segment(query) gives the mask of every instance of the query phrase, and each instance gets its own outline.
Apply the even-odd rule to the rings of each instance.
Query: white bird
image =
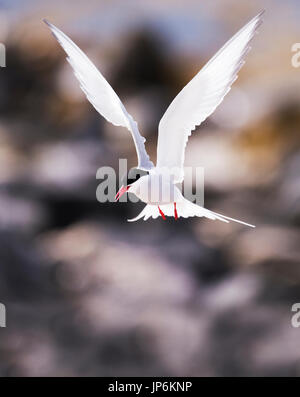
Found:
[[[184,161],[185,147],[192,131],[211,115],[230,90],[233,83],[237,78],[237,74],[245,62],[244,58],[250,49],[250,43],[262,21],[263,10],[233,36],[181,91],[171,103],[160,121],[159,126],[156,168],[151,162],[145,148],[145,140],[139,132],[137,124],[128,112],[113,89],[95,66],[73,41],[57,28],[46,20],[43,21],[50,27],[53,34],[67,54],[67,58],[88,100],[105,119],[115,125],[126,127],[132,135],[137,153],[138,161],[137,169],[148,171],[148,175],[142,176],[138,175],[135,179],[127,181],[118,192],[116,196],[117,201],[126,192],[131,192],[147,204],[141,213],[135,218],[128,221],[161,217],[172,216],[176,218],[197,216],[225,222],[234,221],[251,227],[255,226],[211,211],[195,204],[184,198],[180,190],[176,185],[183,182],[184,176]]]

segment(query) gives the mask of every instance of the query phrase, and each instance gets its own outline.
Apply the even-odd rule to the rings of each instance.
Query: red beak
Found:
[[[129,184],[129,186],[125,186],[123,185],[119,190],[116,195],[115,197],[115,201],[118,201],[124,193],[125,193],[129,190],[130,186]]]

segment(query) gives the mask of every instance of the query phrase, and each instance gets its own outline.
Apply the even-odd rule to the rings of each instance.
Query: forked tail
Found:
[[[254,228],[255,226],[236,219],[225,216],[221,214],[216,213],[205,208],[197,205],[185,199],[183,201],[176,203],[176,210],[178,218],[181,217],[185,218],[197,216],[198,217],[205,217],[212,220],[218,220],[223,222],[228,223],[232,221]],[[158,205],[146,205],[140,214],[136,217],[127,221],[133,222],[143,218],[145,221],[152,217],[154,219],[158,218],[161,214],[161,212],[166,216],[175,217],[174,207],[174,203],[157,206]]]

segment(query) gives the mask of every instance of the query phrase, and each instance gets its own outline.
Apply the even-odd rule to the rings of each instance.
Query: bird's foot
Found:
[[[178,219],[178,215],[176,206],[176,202],[174,202],[174,216],[176,221]]]
[[[159,206],[158,205],[159,212],[163,219],[164,220],[166,220],[165,214],[163,213]]]

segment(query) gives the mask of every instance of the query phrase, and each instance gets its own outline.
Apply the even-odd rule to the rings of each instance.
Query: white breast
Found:
[[[183,197],[179,189],[171,182],[169,178],[162,175],[154,174],[150,174],[142,177],[137,181],[130,186],[129,192],[134,193],[139,199],[148,204],[156,205],[160,205],[167,204],[175,202],[179,202],[183,200]]]

